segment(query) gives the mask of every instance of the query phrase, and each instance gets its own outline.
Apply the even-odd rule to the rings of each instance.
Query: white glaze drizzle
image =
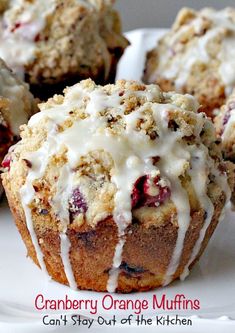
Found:
[[[192,67],[196,62],[209,63],[212,59],[207,50],[208,43],[218,36],[222,35],[221,49],[218,55],[218,59],[220,62],[219,73],[225,85],[227,97],[231,93],[233,88],[235,85],[235,50],[235,11],[231,7],[220,11],[216,11],[212,9],[206,8],[198,13],[196,18],[192,19],[192,21],[180,27],[178,32],[168,33],[168,40],[169,48],[172,47],[173,49],[183,35],[192,28],[194,29],[195,33],[199,33],[203,28],[203,23],[204,19],[211,20],[212,25],[204,35],[197,37],[199,38],[194,37],[190,46],[182,52],[177,50],[172,60],[172,51],[171,49],[166,52],[159,55],[159,69],[157,68],[150,77],[149,81],[154,82],[158,76],[163,76],[167,79],[173,79],[175,82],[176,88],[179,92],[185,84],[191,72]],[[234,21],[231,20],[231,13],[232,12]]]
[[[54,138],[56,134],[57,128],[55,124],[51,121],[48,121],[48,129],[50,128],[47,139],[40,149],[34,152],[29,153],[28,152],[26,156],[32,164],[32,169],[31,167],[26,178],[25,184],[21,187],[20,193],[22,204],[25,214],[26,224],[32,240],[36,253],[38,261],[42,270],[46,273],[47,271],[43,257],[43,254],[38,241],[33,222],[31,209],[30,206],[33,201],[35,197],[35,190],[33,186],[33,182],[38,179],[42,178],[45,172],[50,156],[52,156],[47,153],[50,152],[55,153],[57,148]],[[33,117],[37,118],[37,114]]]
[[[60,238],[61,250],[61,258],[63,263],[65,274],[67,278],[70,287],[75,290],[77,287],[74,276],[70,258],[70,252],[71,244],[69,239],[66,234],[68,226],[70,222],[69,211],[69,198],[72,193],[72,185],[74,172],[70,168],[66,163],[61,169],[59,178],[57,182],[57,190],[56,194],[52,200],[52,204],[55,212],[59,219],[61,224]]]
[[[47,127],[48,135],[46,140],[40,149],[35,152],[28,154],[27,158],[32,162],[32,169],[29,170],[25,183],[20,192],[23,206],[25,213],[26,223],[32,239],[41,268],[46,273],[46,269],[42,251],[38,242],[34,229],[30,205],[34,199],[35,195],[35,191],[33,187],[33,182],[43,176],[46,170],[50,157],[58,153],[60,146],[57,146],[56,138],[57,130],[57,125],[64,122],[67,117],[62,112],[58,112],[58,114],[50,114],[50,119],[48,116]],[[60,232],[61,257],[64,267],[64,269],[69,285],[72,289],[76,289],[76,285],[69,257],[70,247],[70,242],[66,234],[67,226],[69,223],[68,209],[67,204],[70,193],[71,195],[69,186],[63,186],[63,179],[67,176],[68,185],[70,185],[71,172],[69,172],[67,164],[62,168],[57,187],[57,192],[53,199],[53,208],[55,213],[60,219],[62,226],[62,230]],[[43,119],[45,116],[42,111],[31,118],[28,124],[30,128],[36,123]]]
[[[164,125],[160,127],[160,134],[161,142],[159,142],[159,146],[156,152],[161,158],[160,163],[160,169],[165,173],[171,184],[171,198],[176,207],[178,226],[178,234],[175,246],[163,283],[165,285],[169,284],[172,280],[173,275],[176,271],[179,264],[184,244],[185,235],[187,231],[190,221],[190,208],[188,194],[182,186],[180,181],[179,176],[184,174],[185,165],[190,161],[190,154],[186,151],[187,146],[181,142],[183,133],[177,132],[172,132],[168,127],[168,120],[160,112],[156,112],[156,117],[163,116],[156,122]]]
[[[34,162],[31,169],[27,176],[25,183],[20,190],[20,193],[22,204],[25,214],[26,225],[31,237],[33,245],[35,249],[38,261],[42,271],[47,272],[43,257],[43,254],[40,247],[34,227],[32,219],[32,214],[30,206],[35,196],[35,190],[33,186],[33,181],[42,177],[45,171],[45,168],[42,162],[44,157],[43,156],[47,156],[48,149],[52,148],[46,142],[44,146],[41,147],[38,151],[31,153],[29,157],[31,161],[35,161]],[[38,156],[42,157],[39,160]]]
[[[33,187],[33,182],[43,176],[46,170],[50,157],[58,153],[58,147],[55,139],[57,130],[57,126],[51,120],[48,124],[49,131],[47,139],[40,149],[33,153],[28,154],[28,158],[32,163],[32,167],[27,176],[26,181],[20,192],[25,213],[26,223],[32,239],[33,240],[33,244],[36,250],[38,260],[43,271],[45,272],[46,270],[42,251],[38,242],[36,234],[34,230],[30,205],[34,199],[35,195],[35,191]],[[66,234],[68,223],[69,225],[68,200],[72,190],[69,186],[71,183],[70,179],[73,174],[66,164],[61,171],[57,186],[57,192],[53,199],[53,203],[52,206],[56,215],[57,215],[60,220],[63,229],[60,232],[61,257],[64,267],[65,274],[69,284],[72,289],[76,289],[76,285],[69,257],[70,246],[70,242]],[[63,184],[66,177],[68,183],[64,186]]]
[[[208,162],[208,152],[205,146],[201,145],[200,149],[195,146],[190,147],[192,156],[191,163],[192,167],[189,173],[195,191],[201,207],[206,215],[206,217],[198,238],[196,242],[188,262],[184,269],[184,270],[180,277],[182,281],[189,273],[189,268],[190,264],[194,261],[198,254],[200,250],[202,242],[204,239],[207,230],[211,222],[214,212],[214,206],[207,194],[208,185],[209,167],[207,164]]]
[[[226,173],[222,174],[218,169],[214,168],[213,170],[213,174],[215,178],[216,182],[226,196],[226,205],[227,205],[231,198],[231,189],[228,182],[227,175]]]
[[[93,91],[86,90],[79,85],[75,85],[67,91],[63,104],[48,110],[42,104],[40,113],[32,117],[28,127],[32,127],[44,119],[47,119],[47,126],[48,136],[42,147],[36,152],[29,154],[28,159],[33,162],[33,169],[29,171],[25,184],[21,193],[29,229],[35,239],[33,228],[32,217],[28,213],[30,204],[34,198],[34,192],[28,197],[26,189],[31,189],[33,181],[42,177],[46,169],[50,157],[59,152],[62,147],[66,147],[68,163],[62,168],[57,187],[56,194],[51,203],[53,209],[58,215],[63,227],[60,233],[61,243],[61,254],[67,278],[71,287],[76,287],[69,257],[70,243],[66,234],[69,221],[67,202],[73,188],[73,175],[72,171],[77,165],[81,157],[94,150],[102,149],[110,154],[114,163],[114,168],[111,181],[116,185],[117,190],[114,200],[115,205],[113,213],[113,217],[117,227],[119,240],[116,246],[107,286],[108,292],[114,292],[118,286],[119,268],[121,263],[126,230],[132,220],[131,203],[131,195],[134,183],[140,176],[148,174],[155,175],[160,173],[162,177],[166,177],[170,182],[171,198],[176,207],[178,224],[179,229],[175,247],[165,278],[164,285],[169,283],[178,267],[183,249],[185,236],[190,222],[190,209],[188,196],[181,184],[178,176],[183,175],[191,161],[191,153],[182,139],[184,133],[179,131],[175,132],[168,128],[168,113],[170,109],[177,110],[177,106],[170,104],[147,103],[132,113],[124,115],[125,107],[120,104],[120,95],[116,92],[111,95],[106,94],[99,86]],[[151,108],[158,128],[159,137],[154,142],[143,132],[136,130],[136,124],[143,116],[143,112]],[[69,111],[82,104],[83,97],[90,98],[85,110],[89,116],[82,120],[74,122],[72,126],[61,132],[56,131],[57,125],[62,125],[69,116]],[[107,126],[107,118],[99,113],[107,108],[114,108],[116,114],[122,115],[126,124],[126,130],[116,134],[111,132]],[[135,94],[146,96],[151,101],[158,92],[154,86],[150,86],[148,92],[139,92]],[[203,116],[198,114],[198,132],[203,125]],[[153,156],[159,156],[160,160],[157,167],[152,164]],[[40,248],[35,240],[38,257],[43,261],[43,257],[40,253]],[[195,175],[194,166],[192,162],[192,171]],[[67,180],[64,185],[62,181],[67,177]],[[201,188],[205,185],[201,179]]]

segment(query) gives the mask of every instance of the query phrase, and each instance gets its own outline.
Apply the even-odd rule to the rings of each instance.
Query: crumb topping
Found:
[[[158,81],[158,77],[163,77],[168,80],[174,80],[176,91],[183,91],[185,86],[189,81],[195,70],[204,72],[206,68],[210,68],[223,83],[225,87],[226,94],[229,95],[235,85],[235,27],[235,8],[228,8],[218,11],[211,8],[205,8],[198,12],[187,8],[185,8],[180,11],[172,28],[160,41],[156,49],[151,52],[150,61],[152,65],[150,69],[151,72],[147,73],[148,78],[148,82]]]

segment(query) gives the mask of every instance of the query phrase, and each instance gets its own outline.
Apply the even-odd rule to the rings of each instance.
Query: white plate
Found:
[[[184,294],[187,299],[200,299],[201,309],[197,311],[179,311],[167,312],[172,315],[177,314],[181,316],[193,316],[193,327],[168,326],[160,327],[152,326],[148,328],[148,332],[187,332],[204,332],[209,328],[216,332],[235,332],[235,218],[235,214],[228,208],[226,212],[224,221],[220,224],[210,242],[208,247],[199,263],[195,266],[189,277],[183,282],[178,281],[167,287],[151,292],[126,295],[113,295],[114,299],[151,300],[154,293],[159,297],[164,294],[171,300],[177,294]],[[105,294],[85,291],[73,291],[68,288],[53,281],[49,281],[35,265],[26,256],[26,251],[14,224],[6,202],[5,200],[0,205],[0,333],[10,333],[45,332],[49,331],[60,332],[87,332],[87,327],[45,327],[42,323],[42,314],[59,315],[51,311],[40,312],[35,310],[34,303],[36,295],[42,294],[49,299],[64,299],[66,294],[72,299],[92,299],[100,302]],[[165,31],[152,29],[150,30],[139,30],[130,32],[127,35],[132,44],[128,49],[120,64],[117,78],[136,79],[141,79],[144,62],[145,52],[155,44],[157,38]],[[120,319],[132,311],[106,311],[99,307],[97,315],[101,315],[108,318],[114,314]],[[93,326],[88,332],[113,332],[120,331],[120,327]],[[122,326],[122,331],[135,332],[146,332],[146,327],[136,327]],[[145,317],[151,317],[160,314],[151,309],[143,312]],[[90,312],[84,309],[77,312],[82,315],[91,317]]]

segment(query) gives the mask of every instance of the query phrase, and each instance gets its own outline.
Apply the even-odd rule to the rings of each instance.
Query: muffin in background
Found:
[[[19,80],[5,64],[0,58],[0,166],[9,148],[13,144],[15,144],[19,139],[19,127],[27,122],[31,115],[35,113],[36,109],[36,104],[32,95],[29,91],[28,85]],[[8,166],[9,162],[6,157],[5,163],[4,161],[3,166]],[[0,181],[0,196],[3,190],[2,186]]]
[[[114,0],[89,0],[85,1],[69,0],[36,0],[30,1],[22,0],[9,2],[0,15],[0,55],[13,70],[30,84],[30,88],[34,95],[44,100],[56,93],[62,92],[65,87],[85,78],[91,78],[100,83],[105,83],[114,81],[117,63],[128,44],[127,40],[122,36],[120,19],[118,14],[113,8]]]
[[[220,111],[216,117],[215,116],[214,122],[218,136],[221,140],[222,144],[222,152],[225,160],[232,161],[230,162],[235,163],[235,89],[228,99],[225,105],[222,106]],[[234,189],[232,196],[232,201],[234,205],[235,203],[235,191]]]
[[[0,15],[5,9],[6,11],[7,6],[8,8],[9,0],[1,0],[0,3]]]
[[[28,250],[28,254],[41,269],[55,280],[75,288],[100,291],[121,292],[142,291],[165,285],[178,278],[185,278],[194,264],[199,259],[216,227],[226,202],[230,197],[230,187],[233,187],[232,168],[222,160],[221,149],[212,124],[203,113],[197,113],[199,105],[192,96],[172,93],[163,93],[156,84],[147,86],[133,81],[118,81],[116,85],[97,86],[92,80],[86,80],[65,90],[64,95],[56,95],[46,103],[40,105],[41,112],[31,118],[28,124],[23,127],[21,134],[22,139],[10,155],[10,165],[2,177],[8,200],[16,224]]]
[[[147,54],[146,64],[143,79],[145,83],[158,83],[162,89],[167,91],[174,90],[181,93],[189,93],[195,96],[201,105],[200,110],[207,113],[208,116],[213,117],[216,110],[224,104],[227,96],[229,96],[235,86],[235,8],[228,8],[218,11],[208,8],[197,11],[187,8],[183,8],[179,13],[170,31],[165,34],[160,40],[157,46]]]

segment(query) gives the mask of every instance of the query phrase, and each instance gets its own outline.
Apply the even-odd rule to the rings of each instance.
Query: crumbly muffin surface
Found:
[[[225,160],[231,161],[231,163],[235,163],[235,89],[228,99],[225,105],[223,105],[214,120],[215,128],[216,126],[216,131],[218,136],[221,140],[222,144],[222,150],[223,156]],[[232,196],[231,200],[234,206],[235,202],[235,187],[232,192]]]
[[[53,85],[74,80],[74,76],[78,79],[90,77],[102,81],[108,80],[112,70],[128,43],[121,33],[120,18],[112,6],[114,1],[92,0],[83,1],[71,0],[66,1],[58,0],[36,0],[30,1],[20,0],[10,2],[9,6],[0,15],[0,55],[15,72],[23,76],[32,86],[45,84]]]
[[[9,148],[13,144],[19,139],[19,127],[27,122],[30,117],[36,110],[36,105],[34,99],[32,95],[29,91],[28,86],[17,78],[10,70],[0,58],[0,163],[1,163]],[[2,187],[0,181],[0,192],[2,192]]]
[[[225,159],[231,160],[231,161],[235,162],[235,90],[228,99],[225,105],[221,107],[220,111],[215,119],[215,124],[217,132],[222,141],[222,148]]]
[[[201,110],[207,112],[208,115],[212,115],[213,110],[224,104],[225,99],[231,92],[235,85],[235,26],[235,8],[229,8],[219,11],[209,8],[205,8],[197,12],[191,9],[185,8],[180,11],[172,28],[160,41],[155,49],[149,52],[147,57],[144,81],[148,83],[157,82],[164,89],[190,93],[196,96],[202,106]]]
[[[3,176],[3,181],[9,197],[14,197],[18,205],[16,215],[26,222],[41,268],[46,269],[41,248],[46,241],[44,236],[49,229],[58,234],[60,241],[60,253],[68,282],[73,288],[77,285],[69,261],[70,238],[67,233],[75,234],[88,229],[92,234],[103,225],[109,226],[110,217],[115,222],[117,235],[110,242],[115,244],[113,258],[110,268],[102,273],[107,278],[107,285],[100,290],[116,291],[120,267],[126,267],[122,260],[122,255],[125,242],[130,227],[140,225],[144,233],[153,228],[164,228],[169,225],[176,229],[178,234],[174,249],[166,268],[165,276],[161,278],[161,284],[168,284],[172,279],[179,265],[187,231],[191,225],[191,215],[196,224],[198,214],[203,222],[203,227],[191,253],[184,265],[182,276],[187,275],[189,267],[196,259],[208,228],[212,220],[216,220],[219,212],[215,213],[215,205],[222,194],[222,206],[225,197],[230,191],[227,182],[226,165],[222,162],[220,149],[212,123],[201,113],[197,113],[199,106],[193,96],[170,93],[163,93],[156,84],[147,86],[131,81],[118,81],[116,85],[98,86],[92,80],[87,80],[65,90],[64,96],[56,95],[46,103],[40,105],[41,112],[31,118],[27,126],[22,127],[22,139],[15,147],[12,153],[9,169]],[[103,239],[104,243],[112,234],[107,234]],[[86,237],[86,245],[90,242]],[[38,233],[42,236],[38,240]]]

